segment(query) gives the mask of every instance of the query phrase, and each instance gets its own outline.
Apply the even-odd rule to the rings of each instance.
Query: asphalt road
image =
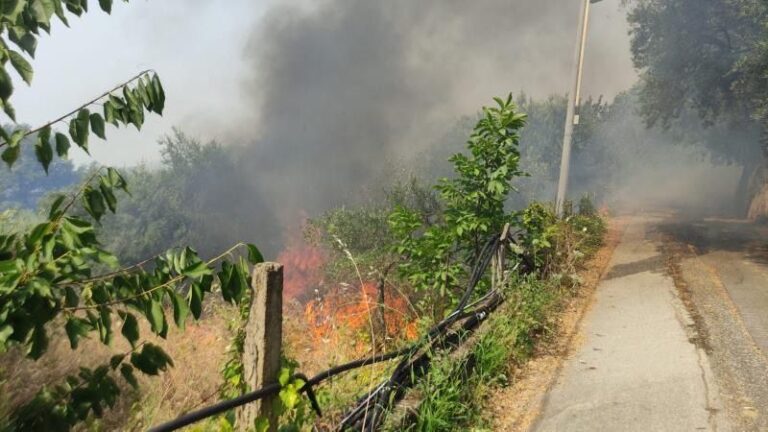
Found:
[[[706,348],[724,405],[723,411],[734,431],[768,431],[768,227],[737,220],[722,220],[712,219],[698,220],[669,218],[657,226],[672,266],[677,284],[696,323],[695,327],[701,344]]]
[[[567,359],[554,386],[549,390],[540,418],[532,430],[539,431],[768,431],[768,229],[741,221],[681,219],[670,215],[632,216],[606,274],[597,289],[594,304],[583,320],[572,355]]]

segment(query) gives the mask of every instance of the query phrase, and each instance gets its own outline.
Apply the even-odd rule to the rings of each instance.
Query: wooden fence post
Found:
[[[251,307],[245,329],[245,339],[242,359],[243,365],[243,377],[250,390],[254,390],[277,381],[281,366],[282,314],[283,267],[279,263],[260,263],[254,267],[251,284],[252,290]],[[257,416],[269,419],[270,431],[278,431],[278,396],[273,396],[245,405],[238,409],[236,422],[239,430],[252,430]]]

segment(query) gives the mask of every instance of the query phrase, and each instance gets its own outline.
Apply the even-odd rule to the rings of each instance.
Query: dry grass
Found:
[[[157,377],[140,377],[141,388],[138,392],[126,385],[116,407],[106,412],[102,419],[91,421],[82,428],[92,430],[146,430],[150,425],[169,420],[186,411],[217,399],[217,391],[222,381],[220,371],[230,338],[227,317],[232,315],[233,308],[216,304],[207,305],[204,316],[199,322],[189,322],[184,333],[172,326],[166,340],[155,337],[147,337],[148,341],[162,346],[174,360],[175,367]],[[17,350],[5,354],[0,357],[0,414],[6,415],[11,408],[29,400],[41,386],[58,384],[68,375],[77,373],[80,366],[93,367],[108,363],[111,356],[129,350],[129,345],[119,334],[120,323],[115,321],[116,337],[112,347],[105,346],[96,339],[84,340],[75,351],[71,350],[66,336],[61,328],[54,330],[48,352],[38,361],[27,359]],[[146,322],[141,322],[142,335],[151,335]]]
[[[139,431],[174,418],[183,413],[219,401],[219,389],[223,382],[220,370],[226,360],[227,348],[231,339],[230,320],[238,316],[236,308],[212,300],[206,307],[200,322],[189,321],[184,332],[172,326],[166,340],[151,336],[147,340],[163,347],[173,359],[176,366],[156,377],[144,377],[139,374],[140,390],[136,391],[126,384],[116,406],[105,413],[104,418],[91,420],[80,428],[84,430],[104,430]],[[101,344],[97,338],[82,341],[77,350],[72,351],[62,328],[53,330],[49,349],[39,361],[27,360],[18,349],[0,356],[0,416],[7,415],[12,408],[30,400],[41,386],[58,384],[68,375],[77,373],[80,367],[94,367],[108,363],[112,355],[129,351],[129,345],[120,335],[120,322],[115,318],[115,343],[110,347]],[[328,343],[313,336],[311,327],[305,318],[303,305],[295,301],[286,301],[284,305],[284,354],[298,361],[301,372],[311,375],[330,366],[357,358],[352,342],[340,344]],[[324,395],[325,408],[349,403],[354,397],[354,392],[366,383],[375,381],[373,377],[382,376],[390,365],[385,363],[343,376],[330,382],[319,389]],[[201,425],[193,430],[219,430],[214,421]],[[148,324],[140,321],[142,335],[151,335]]]

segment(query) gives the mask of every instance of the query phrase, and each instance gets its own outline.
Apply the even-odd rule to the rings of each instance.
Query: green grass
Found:
[[[507,385],[509,381],[508,372],[511,364],[524,362],[532,355],[537,337],[547,330],[548,321],[562,290],[552,283],[538,280],[531,277],[510,282],[507,301],[490,317],[469,356],[461,362],[449,359],[443,359],[435,363],[427,378],[417,387],[423,398],[414,422],[407,430],[418,431],[484,430],[486,421],[481,414],[483,396],[490,388]]]
[[[575,293],[559,274],[551,274],[543,279],[532,276],[513,278],[508,284],[505,303],[495,311],[481,329],[470,354],[462,361],[446,358],[435,362],[428,376],[416,389],[423,397],[414,421],[406,430],[422,432],[443,431],[477,431],[490,430],[489,418],[482,415],[484,399],[492,389],[510,384],[509,374],[512,365],[521,365],[531,358],[537,341],[548,332],[553,317],[559,312],[564,300]],[[576,239],[565,245],[558,259],[572,264],[582,262],[597,251],[602,243],[605,231],[605,225],[601,218],[595,215],[576,215],[563,222],[558,222],[559,230],[563,230],[563,237]]]

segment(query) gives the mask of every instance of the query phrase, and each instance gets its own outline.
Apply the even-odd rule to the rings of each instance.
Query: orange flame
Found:
[[[276,258],[284,267],[284,299],[289,300],[299,300],[303,303],[314,289],[316,295],[303,306],[296,302],[291,303],[303,309],[304,319],[294,341],[297,346],[303,346],[302,361],[320,365],[333,356],[349,357],[362,355],[371,349],[371,332],[378,306],[377,283],[365,282],[361,285],[334,284],[332,288],[325,286],[324,271],[329,258],[326,250],[310,244],[300,236],[288,236],[286,248]],[[413,317],[408,299],[402,295],[387,292],[384,303],[384,315],[387,339],[415,340],[418,336],[417,325]]]
[[[322,249],[308,244],[300,238],[289,239],[288,246],[279,254],[277,259],[284,267],[284,289],[283,294],[286,299],[294,299],[303,294],[310,292],[310,290],[315,289],[322,285],[323,277],[322,271],[327,259],[326,255]]]
[[[365,282],[359,293],[342,286],[327,294],[323,299],[310,301],[305,308],[305,317],[310,326],[311,332],[316,343],[325,343],[334,346],[339,346],[342,336],[353,336],[367,333],[370,334],[373,324],[375,310],[378,306],[376,284],[371,282]],[[384,317],[386,325],[386,337],[391,338],[404,337],[409,340],[414,340],[417,336],[416,323],[412,320],[407,299],[402,296],[386,295],[384,305]],[[358,355],[368,350],[367,344],[363,338],[352,337],[355,342],[354,350]]]

